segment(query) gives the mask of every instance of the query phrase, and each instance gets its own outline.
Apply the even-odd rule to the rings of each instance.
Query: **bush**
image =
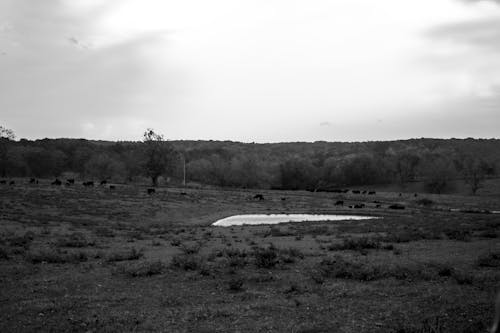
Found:
[[[229,290],[237,292],[243,290],[243,282],[244,282],[242,278],[237,277],[229,280],[228,284],[229,286]]]
[[[130,249],[130,250],[122,252],[115,252],[109,255],[107,259],[108,262],[116,262],[121,261],[136,260],[140,259],[144,254],[140,251],[138,251],[134,248]]]
[[[486,255],[480,256],[477,261],[477,264],[481,267],[500,267],[500,252],[493,252],[495,253],[490,253]]]
[[[0,260],[9,260],[9,256],[7,250],[2,247],[0,247]]]
[[[268,248],[258,248],[254,249],[253,254],[255,261],[256,266],[260,268],[273,268],[278,262],[278,250],[272,245]]]
[[[430,199],[424,198],[420,199],[415,202],[419,205],[424,206],[430,206],[434,204],[434,201]]]
[[[199,243],[195,243],[193,244],[181,244],[180,248],[183,253],[186,254],[198,254],[201,248],[201,244]]]
[[[96,242],[87,240],[87,239],[84,234],[80,233],[75,233],[71,234],[66,237],[62,237],[58,239],[55,243],[56,246],[61,247],[68,247],[81,248],[83,247],[94,246]]]
[[[131,277],[146,277],[155,275],[163,273],[165,269],[165,265],[160,261],[155,261],[151,262],[143,262],[136,265],[130,266],[120,266],[119,271]]]
[[[88,257],[86,253],[81,251],[77,252],[70,253],[62,252],[55,250],[40,250],[36,252],[32,251],[26,254],[26,260],[32,263],[36,264],[45,262],[46,263],[77,263],[87,261]]]
[[[344,239],[342,244],[332,244],[328,246],[328,250],[333,251],[345,250],[349,250],[360,251],[364,249],[377,249],[381,248],[380,241],[376,240],[365,237],[359,238],[352,238]]]
[[[188,254],[177,254],[179,255],[175,255],[172,259],[171,266],[175,268],[179,268],[187,271],[190,270],[194,270],[192,271],[202,268],[202,262],[200,257],[196,255]]]

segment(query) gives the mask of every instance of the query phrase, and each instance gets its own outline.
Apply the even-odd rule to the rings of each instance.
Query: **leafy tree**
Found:
[[[296,157],[287,160],[280,165],[281,185],[283,189],[297,190],[298,189],[315,189],[318,184],[318,180],[317,177],[318,173],[316,168],[312,164],[309,160],[301,159]]]
[[[106,153],[103,153],[92,156],[86,164],[85,162],[85,173],[93,177],[98,179],[103,180],[115,179],[123,177],[125,173],[125,167],[123,163],[113,158]]]
[[[25,147],[24,150],[23,156],[29,170],[29,174],[32,176],[39,177],[58,176],[62,172],[64,163],[66,156],[64,153],[58,150],[50,150],[38,147]]]
[[[410,181],[415,180],[417,167],[420,161],[419,156],[408,152],[396,156],[396,163],[395,170],[401,184],[404,184]]]
[[[445,191],[450,189],[452,185],[451,181],[455,176],[456,170],[452,162],[448,159],[444,157],[440,156],[432,156],[423,164],[423,168],[422,172],[424,176],[424,185],[427,191],[439,194]]]
[[[15,139],[15,135],[13,131],[0,125],[0,173],[2,177],[6,177],[7,168],[8,162],[8,153],[10,141],[14,140]]]
[[[145,156],[144,169],[147,176],[151,178],[153,186],[158,186],[158,178],[167,172],[172,166],[172,157],[174,157],[174,150],[168,143],[164,141],[163,135],[155,133],[153,129],[148,129],[144,132],[143,139]]]

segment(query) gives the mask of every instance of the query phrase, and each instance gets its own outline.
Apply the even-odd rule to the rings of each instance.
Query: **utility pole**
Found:
[[[183,187],[187,186],[186,185],[186,161],[185,156],[186,155],[182,154],[183,158]]]

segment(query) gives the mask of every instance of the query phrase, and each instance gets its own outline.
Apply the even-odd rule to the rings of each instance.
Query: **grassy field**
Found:
[[[39,185],[20,185],[19,180],[15,186],[0,185],[0,332],[35,331],[128,332],[132,331],[199,332],[485,332],[493,317],[493,300],[500,281],[500,215],[457,212],[449,209],[475,210],[479,209],[500,210],[500,196],[492,195],[481,197],[382,192],[372,195],[271,191],[244,191],[159,188],[154,195],[147,195],[145,187],[118,185],[113,191],[107,187],[84,188],[80,185],[56,187],[43,180]],[[296,223],[271,226],[210,227],[219,218],[245,213],[332,213],[382,216],[378,220]],[[405,210],[392,210],[387,207],[395,203],[405,204]],[[366,208],[352,209],[347,206],[365,202]],[[265,200],[252,200],[256,193],[262,193]],[[344,206],[334,206],[336,200],[344,200]]]

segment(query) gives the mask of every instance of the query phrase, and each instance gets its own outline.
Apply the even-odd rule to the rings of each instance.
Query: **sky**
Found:
[[[150,127],[170,140],[228,140],[248,142],[393,140],[424,137],[447,138],[500,138],[500,0],[314,0],[182,0],[0,0],[0,125],[13,129],[17,137],[31,139],[64,137],[109,140],[140,140],[144,131]]]

